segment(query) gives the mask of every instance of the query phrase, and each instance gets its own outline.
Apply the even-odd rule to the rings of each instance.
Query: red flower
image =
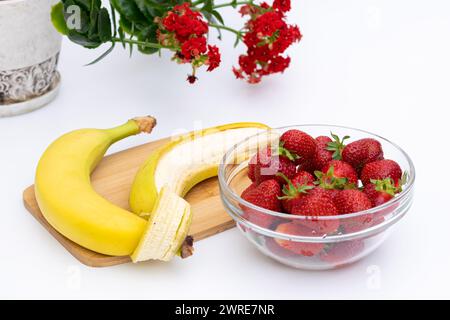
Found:
[[[253,29],[252,31],[256,33],[259,37],[262,36],[272,36],[275,32],[281,28],[286,26],[286,23],[281,19],[283,18],[278,12],[270,11],[263,14],[254,20],[252,24]]]
[[[202,19],[202,15],[198,12],[190,10],[189,3],[185,3],[174,7],[173,11],[169,11],[165,18],[161,21],[165,29],[170,32],[174,32],[176,37],[178,41],[183,42],[188,40],[190,36],[194,35],[198,37],[205,35],[208,31],[208,24]]]
[[[289,67],[291,59],[281,55],[295,42],[299,42],[302,36],[298,27],[293,25],[287,25],[284,13],[291,9],[291,0],[275,0],[272,8],[265,3],[259,7],[251,5],[248,5],[241,9],[241,14],[246,15],[250,15],[250,19],[246,24],[247,31],[243,37],[243,41],[247,47],[247,54],[239,56],[239,64],[240,68],[233,68],[233,71],[237,78],[244,78],[250,83],[259,83],[263,76],[283,72]]]
[[[268,66],[268,71],[269,73],[273,73],[284,72],[285,69],[289,67],[291,59],[288,57],[285,58],[281,56],[276,56],[278,57],[273,58]]]
[[[277,9],[281,11],[282,12],[287,12],[291,10],[291,1],[289,0],[274,0],[273,7],[275,9]]]
[[[211,72],[219,66],[221,62],[221,56],[218,48],[215,46],[208,45],[208,59],[207,63],[208,67],[207,71]]]
[[[206,38],[202,37],[198,38],[192,38],[183,43],[181,47],[181,53],[185,59],[189,60],[189,61],[194,58],[198,58],[199,56],[207,51],[207,43]]]
[[[238,69],[234,67],[232,69],[237,79],[244,79],[243,73],[242,69]]]
[[[255,70],[256,69],[256,65],[255,60],[246,55],[241,55],[239,58],[239,64],[241,68],[244,72],[248,74],[252,74]]]

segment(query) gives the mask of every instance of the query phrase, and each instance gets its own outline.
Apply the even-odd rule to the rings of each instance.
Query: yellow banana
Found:
[[[107,150],[113,143],[129,136],[144,132],[150,132],[156,123],[155,119],[150,117],[132,119],[119,127],[105,130],[95,129],[82,129],[64,135],[51,144],[40,159],[37,169],[35,181],[35,193],[40,208],[47,221],[59,232],[71,240],[86,248],[103,254],[115,256],[131,255],[137,246],[147,226],[146,220],[109,202],[95,192],[90,183],[90,174],[102,158]]]
[[[182,197],[196,184],[211,177],[217,176],[218,166],[222,157],[228,149],[240,141],[260,131],[269,129],[265,124],[246,122],[223,125],[178,136],[152,153],[139,170],[133,183],[130,195],[130,208],[134,213],[144,216],[152,212],[162,187],[166,186],[174,193]]]

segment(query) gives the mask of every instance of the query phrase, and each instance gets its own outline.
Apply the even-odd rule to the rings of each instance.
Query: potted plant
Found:
[[[50,18],[51,7],[58,1],[54,0],[1,0],[0,5],[0,116],[9,116],[31,111],[43,106],[54,98],[57,92],[60,81],[59,74],[56,70],[61,43],[61,35],[54,30]]]
[[[156,54],[162,50],[169,50],[173,52],[173,60],[181,64],[189,64],[192,70],[187,79],[190,84],[196,82],[199,68],[205,67],[209,73],[220,66],[221,58],[220,48],[208,42],[208,35],[211,29],[216,29],[220,38],[222,32],[232,32],[236,37],[236,45],[242,41],[247,47],[247,51],[240,56],[238,63],[233,69],[235,76],[251,83],[259,83],[263,77],[275,73],[283,72],[289,65],[291,60],[285,53],[286,49],[300,40],[302,36],[297,26],[288,24],[286,15],[291,9],[291,0],[275,0],[270,3],[253,0],[246,1],[228,0],[219,1],[208,0],[110,0],[108,8],[103,6],[101,0],[62,0],[52,8],[52,21],[57,30],[72,41],[89,49],[93,49],[109,42],[109,49],[91,63],[99,61],[110,53],[118,44],[131,51],[135,48],[145,54]],[[221,10],[227,7],[236,8],[245,19],[240,29],[235,29],[226,24],[221,14]]]

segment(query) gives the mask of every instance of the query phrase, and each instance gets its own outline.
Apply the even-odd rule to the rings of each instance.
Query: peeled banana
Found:
[[[84,247],[106,255],[117,256],[130,256],[134,262],[155,259],[167,261],[178,254],[184,257],[192,255],[192,238],[187,235],[193,218],[190,206],[182,197],[194,186],[201,181],[216,175],[220,160],[226,150],[239,141],[268,127],[258,123],[238,123],[202,130],[179,136],[153,153],[139,171],[133,184],[130,199],[131,212],[116,206],[99,195],[91,186],[90,175],[112,144],[127,137],[143,132],[151,132],[156,123],[155,119],[151,117],[134,118],[123,125],[110,129],[82,129],[64,135],[51,144],[44,153],[38,164],[35,181],[35,191],[38,204],[46,220],[59,232],[71,240]]]
[[[224,125],[197,131],[176,137],[152,153],[145,163],[140,168],[133,183],[130,195],[130,207],[133,212],[144,216],[152,211],[157,200],[159,192],[163,186],[167,185],[172,191],[182,197],[194,186],[200,182],[212,177],[217,176],[218,168],[221,159],[227,150],[240,141],[263,130],[268,128],[265,124],[247,122]]]

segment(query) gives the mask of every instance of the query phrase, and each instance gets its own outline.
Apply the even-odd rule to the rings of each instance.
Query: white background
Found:
[[[39,111],[18,117],[0,119],[0,298],[279,298],[285,299],[332,298],[449,298],[450,271],[450,211],[448,207],[448,159],[450,155],[448,142],[450,95],[450,1],[374,0],[294,0],[290,21],[299,24],[304,35],[301,44],[290,50],[292,65],[284,75],[270,77],[257,87],[233,79],[231,68],[244,48],[233,49],[234,36],[226,33],[220,47],[223,53],[223,63],[219,71],[208,74],[200,72],[200,81],[193,87],[184,81],[189,67],[176,65],[167,53],[161,58],[136,54],[129,60],[128,53],[119,48],[103,61],[93,66],[83,67],[105,49],[90,51],[64,41],[60,62],[63,83],[60,94],[54,102]],[[58,244],[23,208],[21,191],[32,183],[36,163],[47,145],[62,133],[82,127],[108,127],[118,124],[132,116],[154,114],[160,123],[152,136],[131,138],[114,146],[115,151],[169,135],[180,127],[189,130],[199,125],[208,126],[236,121],[259,121],[274,126],[309,123],[325,123],[353,126],[378,133],[401,145],[415,161],[418,174],[415,203],[389,239],[372,255],[347,268],[324,272],[306,272],[285,267],[263,256],[234,229],[197,243],[195,255],[187,260],[177,259],[168,264],[155,262],[96,269],[82,266]],[[227,23],[239,27],[242,21],[233,10],[225,10]],[[380,285],[372,285],[375,278]]]

